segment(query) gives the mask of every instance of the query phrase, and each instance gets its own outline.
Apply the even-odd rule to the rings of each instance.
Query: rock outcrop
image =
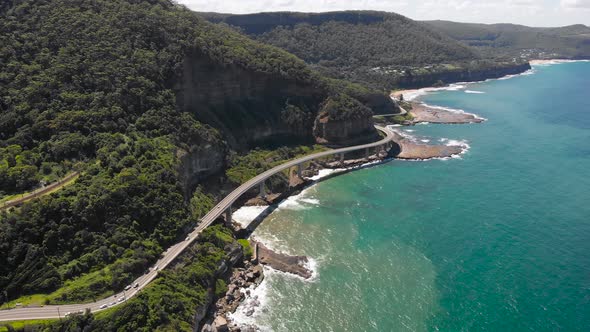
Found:
[[[257,243],[258,251],[258,259],[261,264],[269,266],[276,270],[297,275],[305,279],[308,279],[312,277],[312,271],[306,268],[304,264],[308,263],[308,258],[305,256],[293,256],[281,253],[274,252],[266,247],[261,243]]]
[[[319,123],[316,119],[326,101],[333,95],[341,93],[336,86],[306,72],[308,77],[287,77],[274,73],[268,73],[250,70],[237,64],[219,64],[196,51],[185,57],[181,75],[175,85],[178,109],[194,114],[199,121],[208,124],[220,130],[231,147],[240,150],[271,142],[275,145],[282,143],[313,143],[317,127],[327,142],[342,145],[359,140],[366,140],[377,135],[371,123],[372,109],[377,113],[387,112],[392,113],[397,112],[397,106],[385,95],[363,90],[359,92],[345,85],[340,88],[350,90],[353,97],[346,95],[369,111],[341,118],[336,121],[324,122],[325,118],[321,114]]]
[[[457,124],[480,123],[486,120],[475,115],[468,113],[453,111],[435,107],[430,107],[420,103],[412,103],[412,108],[411,112],[413,119],[409,121],[409,124],[414,124],[427,122],[428,123],[451,124]]]
[[[376,140],[379,138],[378,134],[374,127],[371,110],[360,102],[346,95],[340,95],[333,97],[329,97],[323,104],[319,114],[315,120],[313,131],[317,143],[335,146],[354,145]]]
[[[177,103],[181,109],[195,115],[197,119],[221,130],[232,147],[241,149],[270,140],[297,141],[311,141],[311,128],[318,104],[324,99],[323,92],[316,89],[308,82],[300,82],[273,75],[245,69],[238,65],[222,65],[215,63],[208,58],[195,51],[185,57],[182,76],[177,85]],[[302,119],[309,118],[308,123],[304,125],[308,128],[307,132],[291,125],[282,113],[290,104],[304,113]]]
[[[210,143],[208,144],[194,145],[190,147],[188,151],[179,149],[177,152],[177,157],[180,161],[178,168],[180,181],[183,187],[185,198],[188,198],[197,183],[210,176],[220,172],[225,168],[226,148],[220,143]]]

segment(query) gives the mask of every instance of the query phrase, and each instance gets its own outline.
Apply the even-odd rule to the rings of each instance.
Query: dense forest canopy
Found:
[[[405,65],[416,65],[452,61],[477,59],[474,51],[433,30],[428,27],[397,14],[376,12],[334,12],[313,14],[301,13],[266,13],[230,16],[210,14],[204,16],[215,22],[222,22],[238,27],[247,34],[265,42],[285,49],[310,63],[328,66],[343,67]]]
[[[442,79],[453,81],[476,79],[482,76],[504,75],[507,71],[527,69],[519,67],[523,64],[512,59],[492,60],[477,50],[461,43],[427,24],[415,21],[394,13],[367,11],[347,11],[323,13],[296,13],[286,12],[237,15],[208,13],[201,13],[202,16],[215,23],[226,24],[256,39],[282,48],[296,55],[326,75],[336,78],[342,78],[385,90],[401,87],[415,87],[431,85]],[[476,74],[470,74],[475,70]]]
[[[222,155],[217,171],[223,175],[228,150],[233,147],[224,140],[230,133],[199,120],[196,113],[184,112],[178,105],[178,82],[185,73],[187,57],[197,54],[196,62],[203,63],[216,74],[223,71],[238,71],[247,78],[265,79],[305,91],[313,91],[318,104],[289,105],[289,96],[282,90],[272,96],[282,102],[280,109],[268,109],[268,116],[297,122],[302,109],[314,116],[322,100],[341,90],[366,104],[376,105],[375,93],[363,87],[340,81],[325,79],[296,57],[278,48],[256,42],[230,29],[209,23],[183,7],[166,0],[20,0],[0,3],[0,199],[35,188],[43,181],[52,181],[75,169],[82,173],[76,182],[53,194],[0,214],[0,303],[27,294],[44,293],[50,303],[92,300],[120,289],[157,259],[164,248],[181,238],[183,233],[198,222],[198,217],[212,205],[214,188],[198,187],[191,199],[179,175],[179,151],[210,149]],[[221,109],[224,121],[238,121],[231,106]],[[265,99],[262,91],[247,91],[246,98]],[[195,75],[195,80],[217,83],[216,77]],[[379,104],[391,110],[393,103],[382,94]],[[254,111],[245,101],[239,105],[242,112]],[[221,99],[227,98],[220,89],[214,93]],[[205,113],[208,105],[196,105]]]

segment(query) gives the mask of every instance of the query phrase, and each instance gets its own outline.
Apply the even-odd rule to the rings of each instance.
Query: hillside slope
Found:
[[[521,63],[500,63],[484,60],[478,52],[433,29],[428,25],[414,21],[398,14],[368,11],[348,11],[325,13],[267,13],[236,15],[200,13],[211,22],[227,24],[258,40],[280,47],[296,55],[324,73],[334,77],[352,80],[386,90],[398,86],[409,87],[431,85],[443,79],[446,84],[458,80],[469,80],[497,76],[529,69]]]
[[[445,21],[425,21],[425,23],[461,42],[476,49],[483,54],[496,57],[517,57],[525,59],[550,59],[554,58],[585,59],[590,58],[590,27],[582,25],[576,25],[554,28],[537,28],[511,24],[482,24],[460,23]]]
[[[40,185],[44,178],[77,169],[82,172],[77,182],[53,194],[0,214],[0,303],[27,294],[43,294],[50,303],[92,300],[119,290],[156,260],[165,247],[183,238],[184,231],[198,222],[199,213],[211,208],[219,183],[223,183],[228,156],[268,141],[302,143],[325,139],[313,135],[313,123],[325,103],[342,94],[363,105],[360,113],[342,108],[343,115],[334,120],[336,130],[343,121],[349,130],[343,139],[328,142],[335,145],[374,139],[377,135],[372,125],[370,108],[391,113],[396,107],[387,96],[346,82],[324,79],[296,57],[280,49],[256,42],[229,29],[214,25],[167,0],[24,0],[3,2],[0,18],[0,196],[25,191]],[[367,120],[357,125],[358,115]],[[202,189],[205,181],[215,184]]]

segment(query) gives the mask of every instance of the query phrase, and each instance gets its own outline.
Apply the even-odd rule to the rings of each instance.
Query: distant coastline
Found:
[[[549,65],[565,63],[584,62],[590,62],[590,60],[586,59],[538,59],[536,60],[530,60],[529,62],[531,66],[538,65]]]

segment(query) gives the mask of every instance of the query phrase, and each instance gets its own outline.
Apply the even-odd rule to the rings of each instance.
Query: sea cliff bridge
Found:
[[[393,145],[395,136],[393,132],[385,127],[377,126],[374,127],[385,135],[382,139],[376,142],[360,145],[330,150],[309,155],[282,164],[264,172],[246,182],[230,193],[202,218],[198,226],[188,235],[187,239],[176,244],[167,249],[153,267],[145,274],[138,278],[125,290],[115,295],[92,303],[19,307],[11,309],[0,310],[0,321],[6,321],[59,318],[63,317],[68,313],[81,313],[87,311],[96,312],[123,303],[129,298],[134,296],[157,277],[158,271],[166,267],[178,257],[198,236],[203,230],[215,222],[218,218],[225,216],[226,220],[231,220],[232,206],[241,196],[255,188],[259,187],[259,195],[265,196],[265,181],[270,177],[293,167],[297,167],[298,175],[301,177],[304,164],[312,160],[332,156],[338,156],[342,162],[346,153],[363,150],[368,157],[371,153],[371,148],[376,152],[389,150]]]

